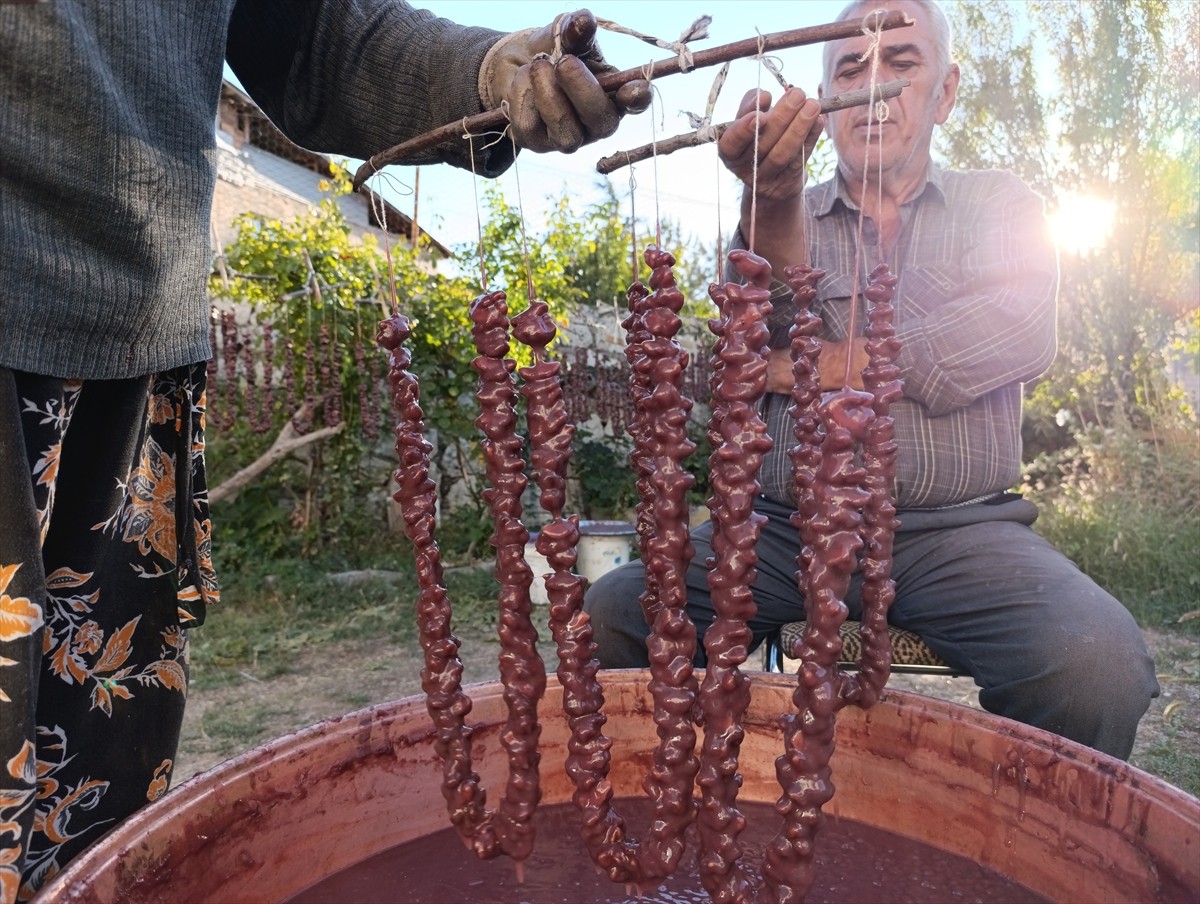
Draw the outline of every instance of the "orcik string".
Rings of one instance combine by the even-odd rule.
[[[757,108],[761,94],[762,64],[764,57],[764,45],[762,32],[758,32],[758,51],[756,58],[760,64],[757,70],[756,98],[755,102],[756,110],[753,138],[753,148],[751,194],[750,233],[747,237],[748,249],[753,254],[755,246],[757,211],[757,188],[759,141],[762,113]]]
[[[870,12],[863,20],[861,32],[870,39],[870,44],[858,60],[863,61],[870,59],[869,80],[870,101],[867,106],[868,110],[862,183],[864,194],[869,183],[870,149],[872,134],[872,124],[878,112],[874,98],[878,83],[879,50],[882,34],[881,21],[887,11],[880,9]],[[847,350],[842,387],[850,387],[854,359],[853,344],[858,332],[857,328],[862,259],[862,250],[865,215],[865,205],[861,200],[857,223],[850,310],[846,336]],[[882,239],[879,227],[879,208],[876,212],[876,225],[879,238],[877,245],[878,257],[882,260]],[[879,171],[882,175],[882,128],[880,126],[878,162]],[[882,196],[881,177],[878,182],[880,204]],[[886,103],[879,100],[878,105],[886,111]],[[874,27],[869,23],[874,17]],[[880,123],[886,116],[879,118]]]
[[[481,281],[481,292],[485,293],[489,292],[485,258],[481,211],[478,190],[479,177],[476,168],[475,148],[473,142],[474,136],[466,126],[467,117],[463,118],[464,127],[463,138],[468,141],[473,178],[472,182],[475,206],[477,233],[477,247],[479,258]],[[507,126],[501,133],[484,133],[498,135],[494,140],[484,145],[480,150],[483,151],[497,144],[507,136],[511,138],[511,128]],[[517,174],[516,160],[517,154],[515,140],[513,140],[514,166],[514,174]],[[501,110],[508,116],[508,101],[501,102]],[[522,236],[524,244],[524,219],[522,213]],[[528,256],[526,251],[526,265],[528,270]],[[529,294],[532,301],[532,286]],[[519,175],[517,175],[519,193]]]
[[[371,191],[370,202],[372,206],[378,205],[375,211],[377,221],[382,225],[384,251],[388,274],[388,283],[387,292],[391,315],[395,317],[398,313],[398,301],[395,289],[395,275],[394,264],[391,252],[390,234],[387,226],[386,205],[380,192]],[[381,176],[380,172],[376,170],[373,176]]]

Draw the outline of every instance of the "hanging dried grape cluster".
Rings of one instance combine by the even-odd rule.
[[[238,330],[234,311],[224,311],[221,316],[222,352],[224,360],[224,373],[227,389],[226,398],[232,401],[237,385],[238,357]],[[236,417],[234,406],[230,404],[219,410],[215,422],[223,431],[232,428]]]
[[[345,393],[349,390],[358,412],[359,429],[367,440],[379,437],[381,393],[379,383],[384,376],[377,360],[379,352],[358,338],[350,350],[337,341],[337,331],[331,324],[314,328],[315,337],[299,341],[273,323],[241,324],[234,310],[214,308],[210,321],[210,342],[214,355],[207,363],[207,423],[219,431],[229,431],[238,423],[247,424],[254,433],[263,434],[280,429],[284,418],[291,416],[295,431],[307,434],[318,420],[324,426],[338,426],[345,416]],[[357,375],[357,385],[351,389],[343,384],[343,374]],[[304,398],[299,397],[302,383]]]
[[[265,433],[270,427],[269,416],[266,420],[262,417],[261,400],[258,385],[257,360],[255,356],[253,344],[249,341],[240,341],[240,347],[242,364],[243,390],[243,406],[252,430],[256,433]]]
[[[362,377],[358,382],[359,404],[364,435],[369,439],[376,439],[379,434],[379,380],[375,369],[376,355],[367,356],[365,344],[360,338],[356,338],[354,345],[354,355],[357,371]]]
[[[215,318],[210,317],[209,330],[210,347],[213,351],[213,355],[208,360],[206,364],[206,382],[205,399],[206,411],[205,418],[207,423],[215,426],[215,413],[219,408],[219,382],[217,378],[218,368],[217,343],[215,323]]]
[[[273,324],[268,323],[263,325],[262,359],[262,367],[263,375],[261,401],[256,431],[264,432],[270,429],[274,404],[274,386],[275,332]]]
[[[586,423],[589,418],[590,410],[589,394],[590,372],[588,367],[589,353],[586,348],[576,348],[569,351],[569,355],[565,354],[560,361],[565,406],[571,422],[578,425]]]
[[[336,331],[331,331],[326,323],[320,326],[321,360],[320,368],[323,390],[322,394],[323,400],[322,404],[323,418],[326,426],[336,426],[342,422],[342,397],[340,355],[336,338]]]
[[[628,362],[593,349],[573,348],[558,359],[562,367],[564,399],[570,419],[578,425],[586,424],[594,415],[612,436],[622,436],[635,415],[629,388],[632,377]],[[709,398],[709,365],[703,356],[697,356],[683,378],[682,391],[699,405],[706,405]]]
[[[311,432],[317,400],[317,367],[315,344],[310,337],[305,344],[303,353],[304,371],[304,392],[302,404],[296,409],[291,418],[292,426],[300,434]]]
[[[290,412],[295,411],[297,406],[297,381],[295,363],[295,343],[290,336],[285,339],[284,348],[283,371],[285,386],[285,403],[284,410]]]

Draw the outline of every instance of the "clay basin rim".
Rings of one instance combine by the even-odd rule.
[[[968,857],[1054,901],[1189,901],[1200,888],[1200,801],[1127,764],[1042,731],[952,703],[889,690],[873,709],[840,711],[832,769],[837,792],[825,811]],[[449,826],[440,790],[441,773],[422,696],[361,710],[281,738],[198,775],[124,822],[47,884],[36,900],[47,902],[176,902],[183,888],[190,902],[284,901],[313,884],[379,852]],[[646,671],[602,672],[613,757],[611,779],[617,796],[642,796],[641,780],[656,739]],[[755,673],[741,754],[742,800],[772,802],[778,795],[773,763],[782,749],[778,714],[791,711],[794,676]],[[499,683],[471,685],[474,763],[493,802],[500,793],[507,767],[498,736],[506,714]],[[573,789],[563,770],[568,734],[558,683],[551,679],[541,709],[543,802],[567,803]]]

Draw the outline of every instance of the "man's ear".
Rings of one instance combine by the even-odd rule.
[[[941,95],[937,102],[935,121],[938,125],[942,124],[947,120],[955,105],[958,87],[960,82],[961,75],[958,63],[952,63],[941,86]]]

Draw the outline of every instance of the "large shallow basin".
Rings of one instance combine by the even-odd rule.
[[[1193,901],[1200,893],[1200,801],[1126,764],[1055,736],[950,703],[890,690],[873,709],[841,711],[832,773],[838,790],[826,812],[883,829],[971,859],[1054,901]],[[440,792],[440,771],[422,698],[410,698],[360,711],[284,737],[195,777],[122,824],[46,887],[39,899],[57,902],[280,902],[380,851],[443,829],[449,824]],[[655,737],[645,672],[604,672],[608,735],[614,740],[612,780],[619,796],[638,796]],[[789,710],[794,677],[757,674],[741,757],[742,800],[770,802],[778,796],[773,763],[781,748],[777,714]],[[493,800],[500,794],[506,766],[497,734],[505,716],[500,685],[472,685],[475,763]],[[542,777],[545,803],[568,802],[572,788],[562,768],[568,735],[558,686],[552,679],[542,709]]]

